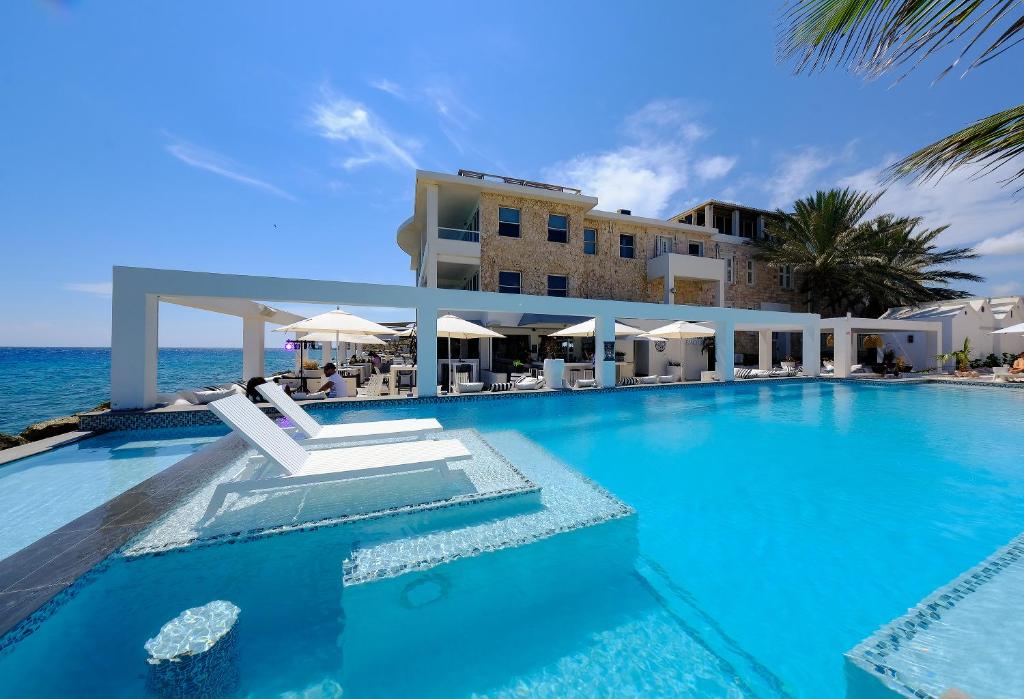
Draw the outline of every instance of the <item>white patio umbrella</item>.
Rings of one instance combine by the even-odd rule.
[[[333,342],[338,343],[340,355],[340,343],[349,343],[363,345],[385,345],[386,341],[373,335],[356,335],[336,333],[318,332],[305,334],[299,339],[303,340],[319,342]],[[336,361],[340,361],[340,356],[338,356]]]
[[[998,330],[994,331],[989,334],[1024,334],[1024,323],[1020,323]]]
[[[553,333],[549,336],[558,337],[591,337],[595,335],[596,329],[596,319],[592,318],[578,324],[563,329]],[[615,337],[621,337],[633,336],[643,334],[643,330],[615,321]]]
[[[684,321],[676,321],[669,324],[641,334],[640,336],[649,339],[675,339],[680,340],[693,338],[715,336],[715,331],[708,327]],[[680,368],[682,368],[684,351],[682,343],[680,343]]]
[[[437,336],[448,338],[449,383],[448,390],[451,391],[452,385],[451,356],[451,339],[505,338],[505,336],[487,328],[473,323],[451,314],[447,314],[438,318],[437,327]]]
[[[275,328],[275,332],[295,332],[296,336],[314,333],[325,333],[332,334],[337,342],[342,334],[351,335],[393,335],[397,331],[340,309],[334,309],[291,324]],[[303,348],[300,343],[300,367],[302,359]]]

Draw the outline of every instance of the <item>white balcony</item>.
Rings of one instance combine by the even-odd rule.
[[[672,289],[676,279],[684,279],[716,282],[718,287],[718,305],[722,307],[724,299],[724,288],[726,276],[725,261],[721,259],[666,252],[648,260],[647,267],[648,279],[652,280],[660,278],[664,280],[664,286],[665,292],[664,303],[673,303]]]

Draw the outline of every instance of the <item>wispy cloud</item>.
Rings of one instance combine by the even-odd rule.
[[[354,152],[341,163],[348,170],[371,164],[381,164],[398,169],[417,168],[417,164],[412,152],[414,145],[410,140],[398,138],[371,110],[361,103],[343,96],[325,94],[324,99],[313,107],[313,120],[321,135],[326,139],[350,144]]]
[[[408,98],[404,89],[398,84],[390,80],[381,77],[380,79],[370,80],[369,85],[375,89],[386,93],[403,100]]]
[[[776,172],[768,178],[766,185],[768,189],[770,206],[788,208],[797,199],[810,193],[814,179],[834,162],[833,157],[825,154],[819,149],[806,147],[782,158]]]
[[[184,141],[177,141],[166,146],[167,152],[180,161],[188,165],[267,192],[290,201],[297,201],[293,195],[270,183],[244,173],[237,163],[223,155],[197,146]]]
[[[1012,281],[1005,283],[994,285],[991,290],[993,296],[1000,296],[1019,295],[1024,294],[1024,285],[1016,281]]]
[[[658,100],[649,103],[624,119],[621,130],[626,142],[622,146],[602,152],[581,154],[543,170],[546,178],[580,187],[585,194],[596,195],[602,208],[629,208],[641,215],[664,216],[669,205],[689,185],[691,173],[689,163],[696,162],[693,168],[698,178],[704,180],[725,176],[735,163],[735,158],[719,155],[705,155],[697,153],[697,143],[709,133],[703,126],[691,118],[689,110],[682,102],[674,100]]]
[[[112,282],[107,282],[68,283],[64,284],[64,288],[71,291],[99,296],[112,296]]]
[[[734,157],[718,156],[713,156],[696,163],[695,170],[700,179],[705,180],[719,179],[726,176],[733,169],[738,159]]]
[[[1003,255],[1024,254],[1024,230],[1019,230],[1000,236],[996,236],[987,238],[978,243],[975,247],[978,253],[985,255]]]

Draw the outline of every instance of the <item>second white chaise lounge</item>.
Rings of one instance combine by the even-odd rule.
[[[243,396],[235,395],[208,404],[210,409],[271,464],[278,467],[278,474],[254,476],[249,468],[243,475],[244,480],[235,480],[218,484],[203,519],[207,519],[216,513],[229,493],[246,493],[281,489],[304,485],[328,483],[353,477],[434,469],[446,473],[449,461],[470,458],[471,454],[461,441],[455,439],[423,440],[307,451]]]
[[[419,436],[443,430],[442,425],[434,418],[414,418],[346,424],[321,425],[287,394],[279,384],[269,382],[256,387],[257,391],[294,425],[300,433],[300,440],[307,443],[336,442],[375,438]]]

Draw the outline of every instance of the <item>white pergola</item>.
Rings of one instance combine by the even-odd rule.
[[[804,365],[808,375],[817,375],[820,364],[820,318],[817,314],[543,296],[523,295],[337,281],[281,278],[126,267],[113,267],[111,399],[114,410],[149,408],[156,404],[159,301],[171,298],[192,303],[196,298],[227,301],[265,299],[272,302],[415,309],[418,335],[417,354],[419,396],[435,396],[437,388],[437,321],[441,313],[528,313],[595,318],[598,354],[594,373],[601,386],[615,385],[615,362],[602,360],[607,342],[614,346],[616,319],[647,319],[668,322],[679,320],[709,323],[716,330],[716,364],[721,381],[733,381],[735,331],[740,330],[764,330],[770,343],[770,331],[802,332],[804,341]]]
[[[925,350],[926,356],[935,357],[941,352],[942,342],[942,323],[937,321],[918,321],[881,318],[860,318],[848,316],[821,320],[821,332],[833,334],[834,370],[836,378],[844,378],[849,375],[856,349],[856,336],[864,334],[903,333],[919,332],[925,334],[927,346]],[[941,371],[943,367],[942,361],[936,359],[936,368]]]
[[[158,301],[241,318],[243,323],[242,337],[243,360],[242,375],[244,380],[257,376],[262,376],[265,372],[265,329],[267,324],[285,325],[302,320],[303,316],[244,298],[216,297],[212,296],[169,296],[158,296]]]

